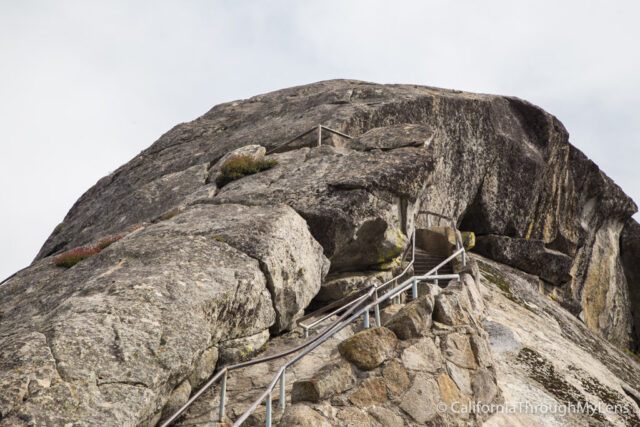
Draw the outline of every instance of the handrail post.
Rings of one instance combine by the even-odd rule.
[[[414,227],[414,231],[412,237],[412,264],[415,260],[415,247],[416,249],[415,240],[415,225]]]
[[[280,413],[284,415],[284,407],[285,403],[284,390],[285,385],[284,374],[287,368],[286,368],[282,370],[282,375],[280,375]]]
[[[279,402],[280,412],[284,414],[285,408],[285,373],[286,367],[282,372],[280,380],[280,387]]]
[[[412,284],[412,297],[413,299],[417,299],[418,297],[418,290],[417,283],[418,285],[417,279],[414,278]]]
[[[368,309],[364,311],[364,328],[367,329],[370,327],[369,311]]]
[[[434,284],[437,285],[438,285],[439,282],[437,278],[435,279],[434,280]],[[435,270],[435,274],[437,277],[438,273],[438,270]]]
[[[380,314],[379,303],[377,303],[378,299],[378,295],[377,290],[376,288],[375,295],[376,304],[375,307],[375,322],[377,327],[380,327],[381,325]]]
[[[220,401],[219,414],[220,422],[224,421],[225,406],[226,392],[226,386],[228,371],[225,371],[221,381],[221,388]]]
[[[395,303],[399,303],[399,300],[397,294],[393,299],[394,302],[395,300]],[[397,280],[396,278],[393,288],[396,288],[397,286]]]
[[[451,219],[451,224],[455,235],[456,243],[456,250],[463,248],[463,244],[457,233],[457,227],[452,217]],[[463,251],[461,255],[462,255],[462,262],[463,266],[466,266],[466,251]]]
[[[272,425],[272,419],[271,421],[272,415],[271,416],[272,408],[272,399],[271,394],[270,392],[267,396],[266,403],[266,421],[265,423],[266,427],[271,427]]]
[[[317,127],[318,131],[317,136],[318,134],[318,146],[321,146],[322,140],[322,125],[318,125]]]

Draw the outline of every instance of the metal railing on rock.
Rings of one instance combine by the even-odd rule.
[[[323,322],[328,319],[354,304],[358,301],[358,297],[366,293],[370,288],[363,289],[336,301],[318,310],[308,314],[297,320],[297,324],[303,329],[305,338],[309,336],[309,331]],[[415,262],[415,233],[412,233],[411,243],[404,252],[399,265],[403,265],[406,256],[411,248],[411,259],[402,272],[376,288],[379,290],[384,289],[398,280],[408,272]],[[302,323],[304,321],[322,314],[337,307],[339,308],[308,324]],[[379,317],[379,306],[376,310],[376,318]],[[368,317],[364,320],[368,323]]]
[[[324,130],[328,132],[336,135],[346,139],[354,139],[351,136],[341,132],[319,124],[305,131],[282,143],[267,151],[266,154],[271,154],[275,152],[281,148],[286,146],[303,137],[317,130],[317,146],[321,146],[322,142],[322,131]]]
[[[284,363],[280,368],[272,381],[262,395],[234,422],[233,427],[240,426],[262,402],[266,400],[266,416],[265,425],[270,427],[272,418],[272,399],[271,395],[278,381],[280,386],[279,395],[279,410],[284,413],[286,398],[285,394],[286,380],[286,369],[360,317],[364,317],[364,327],[369,328],[370,311],[374,309],[375,325],[381,327],[380,310],[380,304],[393,298],[399,298],[401,294],[411,288],[411,294],[414,299],[418,297],[418,282],[425,280],[460,280],[460,276],[456,274],[438,275],[434,273],[458,256],[465,253],[465,248],[459,248],[455,252],[422,276],[413,276],[398,285],[396,280],[404,275],[413,264],[415,257],[415,233],[413,233],[411,245],[412,251],[412,260],[399,275],[379,286],[372,285],[361,295],[356,297],[338,311],[345,310],[341,315],[316,335],[301,344],[286,351],[261,358],[224,367],[215,375],[177,411],[163,423],[162,427],[168,426],[178,418],[188,407],[216,382],[220,381],[220,396],[219,415],[220,421],[224,420],[226,400],[226,385],[228,373],[234,370],[284,357],[300,351],[297,355]],[[395,282],[395,286],[383,295],[379,297],[379,292]],[[337,313],[333,312],[330,316],[323,318],[323,321]]]
[[[423,280],[444,279],[455,279],[459,281],[461,277],[457,274],[443,275],[437,275],[432,274],[437,270],[465,251],[462,247],[440,263],[440,264],[421,276],[413,276],[380,297],[376,296],[378,291],[382,286],[372,286],[366,294],[359,298],[356,303],[327,328],[319,339],[312,339],[310,344],[306,346],[304,350],[283,364],[265,391],[234,423],[234,427],[240,426],[261,403],[266,400],[266,415],[265,426],[271,427],[272,399],[271,395],[277,383],[280,383],[279,407],[282,413],[285,408],[285,370],[344,328],[349,325],[363,315],[365,328],[369,328],[369,313],[371,309],[375,309],[375,316],[376,326],[381,326],[379,307],[382,302],[398,296],[410,288],[414,299],[418,298],[418,283]],[[368,300],[374,298],[371,302],[353,313],[355,307],[359,307]],[[345,319],[350,314],[352,315]]]

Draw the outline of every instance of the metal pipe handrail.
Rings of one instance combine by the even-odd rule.
[[[437,213],[432,211],[426,210],[420,210],[417,215],[425,214],[428,215],[436,216],[441,218],[450,220],[454,219],[452,217]]]
[[[329,132],[347,139],[353,139],[353,137],[344,133],[338,131],[323,125],[320,125],[321,128]]]
[[[283,143],[278,145],[271,149],[266,152],[266,154],[270,154],[287,145],[307,135],[315,130],[319,131],[318,132],[318,146],[320,146],[322,141],[322,130],[326,130],[326,131],[347,139],[354,139],[351,136],[346,134],[330,128],[319,124],[297,135]]]
[[[356,299],[363,294],[364,294],[368,287],[367,288],[359,289],[354,291],[350,294],[323,307],[311,313],[309,313],[297,319],[298,326],[305,327],[301,322],[308,319],[316,316],[326,312],[337,307],[341,307],[351,302]]]
[[[325,335],[320,339],[315,341],[302,352],[281,366],[277,374],[267,388],[267,389],[243,414],[233,425],[235,427],[241,425],[248,417],[273,390],[274,387],[287,367],[307,354],[329,338],[352,322],[352,319],[359,317],[363,310],[360,310],[356,315],[352,315],[347,321],[343,322],[338,326],[334,327],[331,335]],[[340,320],[347,317],[358,306],[355,306],[343,315]],[[372,288],[366,295],[365,301],[373,292]],[[336,325],[339,323],[335,322],[332,324]]]
[[[249,366],[270,361],[296,352],[308,345],[321,338],[329,332],[339,322],[353,311],[357,307],[352,307],[341,316],[312,338],[297,346],[283,352],[268,356],[224,367],[215,375],[179,409],[168,419],[160,427],[167,427],[175,420],[201,395],[224,375],[226,379],[227,372]],[[364,295],[356,300],[364,301],[366,299]],[[222,407],[225,405],[221,402]]]
[[[311,328],[316,325],[329,318],[346,308],[354,304],[357,300],[355,300],[351,302],[338,308],[336,311],[332,312],[329,314],[320,319],[319,319],[312,323],[307,326],[307,328]]]
[[[291,359],[281,366],[276,375],[265,391],[242,415],[239,419],[234,422],[233,427],[239,427],[258,406],[272,393],[276,383],[280,380],[286,369],[294,363],[316,348],[328,339],[360,317],[364,313],[370,311],[371,308],[386,300],[391,298],[408,289],[410,285],[414,287],[414,297],[417,297],[417,290],[416,286],[418,281],[428,279],[431,274],[441,268],[465,250],[461,248],[423,275],[421,276],[414,276],[404,282],[393,290],[376,299],[354,314],[347,320],[333,329],[331,335],[326,335],[321,339],[309,346],[303,351]],[[376,288],[372,288],[366,295],[368,299],[375,294]],[[270,413],[270,399],[267,400],[268,413]],[[270,420],[267,416],[267,423],[270,427]],[[281,407],[284,407],[284,402],[280,402]],[[460,275],[446,275],[449,276],[459,276]]]

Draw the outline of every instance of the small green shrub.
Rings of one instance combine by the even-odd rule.
[[[64,224],[64,222],[62,222],[56,226],[54,230],[54,234],[56,234],[60,232],[63,228]]]
[[[221,168],[220,173],[216,180],[216,184],[220,187],[222,187],[230,182],[241,178],[245,176],[257,173],[271,168],[277,164],[277,161],[264,159],[256,160],[251,155],[242,155],[233,157],[223,164]]]
[[[214,239],[217,241],[224,243],[225,243],[225,239],[222,236],[218,235],[214,235],[213,238]]]
[[[96,254],[100,251],[97,247],[82,247],[63,253],[58,256],[53,258],[53,263],[57,266],[69,268],[81,261],[92,256]]]

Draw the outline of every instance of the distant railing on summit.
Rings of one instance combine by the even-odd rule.
[[[320,146],[322,143],[322,131],[324,130],[328,132],[336,135],[346,139],[353,139],[353,137],[338,131],[330,128],[323,125],[316,125],[310,129],[303,132],[295,136],[289,140],[267,151],[266,154],[270,154],[275,152],[281,148],[286,146],[303,137],[317,130],[317,146]]]

